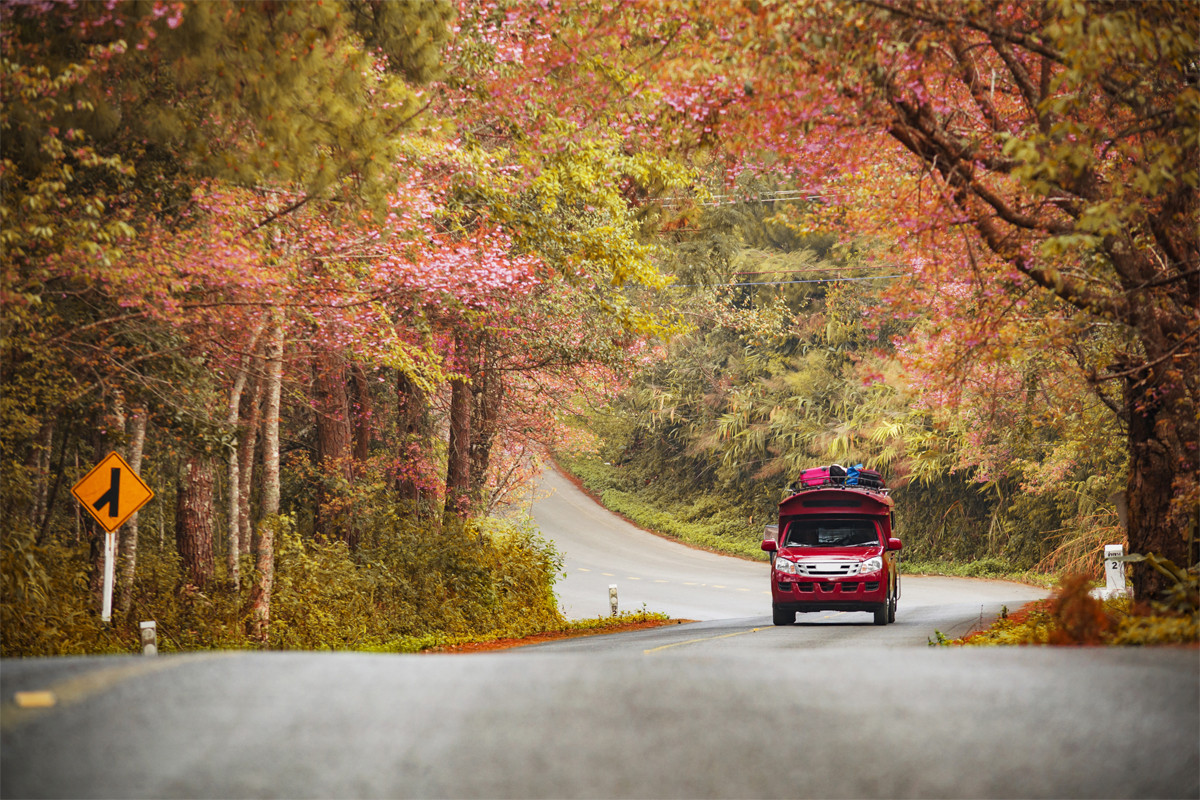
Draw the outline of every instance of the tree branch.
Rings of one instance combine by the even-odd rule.
[[[242,236],[246,236],[270,224],[276,220],[282,217],[292,213],[308,203],[315,196],[307,194],[299,200],[282,209],[272,213],[262,220],[242,232]]]

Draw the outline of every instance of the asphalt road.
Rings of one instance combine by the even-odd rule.
[[[896,625],[874,626],[867,615],[807,615],[799,625],[770,626],[764,564],[717,559],[733,572],[696,575],[713,557],[656,539],[645,548],[672,547],[620,565],[562,539],[568,565],[564,602],[594,603],[591,580],[617,578],[625,601],[664,604],[697,623],[496,653],[460,655],[394,655],[347,653],[231,653],[0,661],[0,798],[85,798],[464,798],[1085,797],[1200,798],[1200,651],[1191,649],[944,648],[924,646],[930,626],[973,625],[992,603],[1017,601],[1015,585],[984,582],[927,583],[907,578]],[[611,533],[598,509],[567,503],[570,528],[594,546]],[[546,498],[535,511],[552,528]]]
[[[524,651],[470,655],[263,653],[6,661],[0,674],[0,792],[5,798],[404,797],[424,798],[927,797],[964,798],[1039,797],[1198,797],[1200,769],[1196,651],[921,648],[712,653],[677,648],[650,655],[553,654]],[[20,709],[11,702],[16,691],[52,691],[58,703],[49,709]]]

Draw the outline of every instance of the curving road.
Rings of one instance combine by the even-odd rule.
[[[545,537],[555,542],[565,558],[565,576],[557,587],[563,613],[574,619],[609,615],[608,586],[617,585],[620,609],[658,611],[677,619],[708,621],[740,620],[743,627],[771,625],[771,606],[766,563],[708,553],[643,531],[594,502],[558,472],[547,471],[535,496],[533,514]],[[896,624],[877,628],[868,613],[822,612],[798,616],[805,646],[925,645],[939,632],[952,638],[972,631],[999,614],[1004,607],[1015,609],[1029,601],[1045,596],[1044,590],[1012,582],[939,577],[904,576]],[[609,642],[573,642],[554,645],[563,648],[624,647],[629,643],[616,640]],[[775,639],[781,648],[796,644],[796,636]],[[657,634],[668,638],[678,635],[670,630]]]

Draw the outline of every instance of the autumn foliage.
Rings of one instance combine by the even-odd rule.
[[[395,551],[376,520],[398,518],[448,542],[526,494],[546,452],[574,434],[562,421],[617,395],[639,415],[635,438],[671,470],[731,487],[781,479],[814,454],[884,459],[902,481],[927,488],[942,521],[971,504],[972,482],[995,488],[1006,512],[986,511],[988,548],[1046,555],[1045,536],[1127,530],[1131,549],[1196,563],[1198,336],[1196,15],[1170,2],[1115,4],[809,0],[802,3],[528,2],[4,2],[0,3],[2,71],[0,428],[5,626],[36,617],[53,587],[77,592],[77,564],[95,591],[100,535],[67,499],[73,479],[111,449],[136,459],[160,498],[122,529],[119,610],[128,623],[169,573],[179,597],[220,598],[238,635],[269,646],[283,553],[343,546],[357,580],[372,585],[372,549]],[[1015,523],[1024,495],[1056,496],[1052,523]],[[1166,590],[1158,574],[1143,569],[1133,580],[1146,598]],[[420,602],[453,603],[457,576]],[[690,346],[696,364],[669,363]],[[1066,483],[1079,501],[1059,502]]]
[[[1049,612],[1055,624],[1049,640],[1050,644],[1100,644],[1113,626],[1113,622],[1106,613],[1103,603],[1089,594],[1093,581],[1086,575],[1068,575],[1061,580],[1057,591],[1050,604]]]

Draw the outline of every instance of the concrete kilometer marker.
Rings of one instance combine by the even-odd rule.
[[[1106,587],[1091,590],[1092,596],[1104,599],[1131,595],[1131,590],[1126,586],[1124,545],[1120,544],[1104,545],[1104,572],[1106,580]]]
[[[144,655],[152,656],[157,654],[157,646],[156,625],[156,621],[144,621],[140,623],[140,638],[142,647],[142,651]]]

